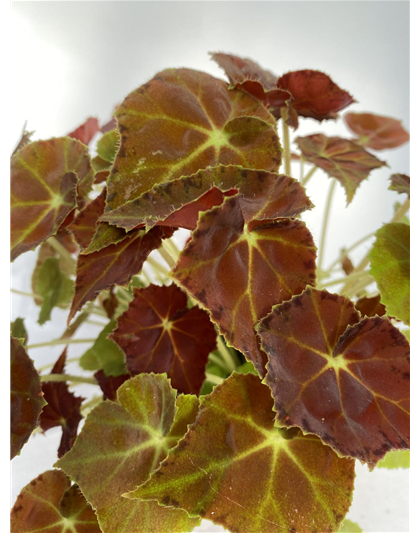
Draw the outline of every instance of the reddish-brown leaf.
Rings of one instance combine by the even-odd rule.
[[[314,433],[341,455],[354,457],[374,465],[391,449],[409,449],[410,422],[409,417],[409,346],[406,337],[387,320],[379,317],[360,319],[360,315],[349,298],[309,288],[301,295],[273,308],[272,312],[259,323],[257,329],[262,341],[262,347],[268,355],[268,362],[266,382],[272,389],[279,423],[286,426],[299,426],[307,433]]]
[[[300,70],[287,73],[280,77],[277,82],[277,87],[290,93],[293,98],[290,105],[297,113],[300,116],[312,118],[321,122],[326,119],[334,119],[338,117],[337,112],[355,102],[352,96],[333,82],[329,76],[322,72],[314,70]]]
[[[38,374],[34,367],[33,363],[27,354],[26,350],[19,340],[11,337],[11,368],[10,372],[11,412],[11,459],[18,455],[24,445],[28,440],[32,432],[35,428],[37,420],[45,403],[42,397],[41,385]]]
[[[367,178],[371,170],[385,166],[386,162],[380,160],[357,144],[349,140],[336,137],[327,137],[322,134],[316,134],[305,137],[299,137],[295,140],[306,160],[325,170],[328,175],[337,179],[345,189],[347,200],[349,204],[362,181]]]
[[[115,112],[121,137],[121,143],[108,182],[107,210],[113,210],[137,198],[152,188],[156,184],[191,175],[201,169],[220,164],[234,164],[276,172],[280,163],[281,155],[279,142],[275,127],[275,120],[262,104],[242,91],[229,90],[226,83],[207,74],[187,69],[173,69],[161,72],[144,85],[127,96]]]
[[[112,212],[106,213],[100,218],[128,229],[131,229],[144,222],[149,228],[156,224],[194,229],[197,224],[199,211],[205,211],[216,205],[221,205],[225,196],[240,192],[242,209],[246,220],[256,219],[261,220],[279,217],[289,217],[298,215],[303,211],[311,208],[312,204],[306,195],[304,190],[297,181],[289,177],[268,172],[245,169],[234,165],[225,166],[219,165],[218,167],[208,168],[193,175],[157,185],[137,199]]]
[[[348,128],[359,136],[358,143],[375,150],[381,150],[395,148],[409,141],[409,133],[403,127],[401,121],[385,116],[381,116],[369,113],[347,113],[344,118]]]
[[[117,390],[124,382],[132,377],[130,374],[125,374],[118,376],[106,376],[102,370],[98,370],[94,375],[97,380],[100,387],[103,393],[103,399],[116,400],[117,394],[116,395]]]
[[[105,207],[106,189],[104,189],[100,195],[85,206],[74,220],[69,227],[80,247],[84,249],[88,247],[94,235],[97,228],[97,223],[99,218],[103,212]]]
[[[116,286],[112,285],[109,290],[109,295],[108,297],[103,299],[101,303],[106,312],[109,319],[112,319],[118,306],[119,302],[117,297],[115,293],[115,287]]]
[[[79,255],[76,273],[75,293],[68,320],[69,324],[75,314],[86,302],[94,300],[100,292],[114,284],[125,285],[131,280],[132,276],[140,272],[144,262],[152,251],[160,247],[162,239],[171,237],[174,229],[157,227],[146,233],[141,230],[135,230],[125,239],[117,244],[113,244],[88,255]]]
[[[410,198],[410,177],[404,174],[393,174],[390,178],[391,184],[388,188],[401,194],[407,194]]]
[[[151,285],[144,289],[134,289],[134,298],[129,307],[118,319],[117,327],[110,336],[126,354],[127,369],[133,375],[145,372],[166,373],[171,380],[172,386],[181,393],[198,395],[205,379],[205,370],[209,353],[216,349],[216,333],[207,313],[196,306],[188,310],[188,297],[175,284],[168,286]]]
[[[39,418],[39,424],[44,432],[54,427],[62,426],[62,436],[58,450],[58,457],[60,457],[70,450],[77,435],[77,431],[79,423],[83,418],[80,411],[80,405],[85,399],[81,397],[77,397],[69,391],[67,383],[63,382],[44,382],[42,385],[42,390],[48,405],[44,408]],[[51,374],[63,374],[65,366],[67,347],[57,361],[51,371]]]
[[[356,303],[355,302],[355,307],[361,314],[364,317],[384,316],[386,313],[386,309],[384,305],[380,301],[380,294],[374,297],[365,297],[358,299]]]
[[[316,251],[311,234],[302,221],[281,217],[282,207],[280,202],[276,220],[257,221],[247,222],[247,209],[253,204],[241,206],[240,195],[225,200],[223,205],[201,214],[197,229],[193,232],[191,240],[181,254],[172,276],[207,309],[229,344],[242,352],[254,364],[261,375],[265,374],[266,355],[260,351],[253,326],[271,310],[272,305],[288,299],[293,295],[301,293],[308,284],[313,284],[315,279],[315,263]]]
[[[346,275],[347,275],[351,274],[354,270],[354,266],[350,258],[346,255],[344,255],[341,260],[341,266]]]
[[[97,118],[89,117],[85,122],[70,133],[67,136],[78,140],[84,144],[88,145],[94,136],[99,130],[99,123]]]

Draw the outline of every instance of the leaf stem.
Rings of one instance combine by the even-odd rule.
[[[287,108],[282,106],[281,113],[282,117],[283,135],[283,145],[284,167],[284,171],[287,176],[291,176],[291,165],[290,148],[289,127],[287,123]]]
[[[347,282],[348,281],[352,280],[356,280],[368,277],[372,280],[370,281],[373,282],[373,279],[367,271],[363,271],[361,272],[353,273],[347,276],[337,279],[331,280],[327,282],[320,284],[320,288],[324,288],[329,286]]]
[[[224,380],[222,377],[206,372],[206,380],[216,385],[222,384]]]
[[[329,267],[326,271],[328,273],[342,260],[343,256],[348,254],[348,253],[356,248],[367,240],[371,238],[375,235],[375,232],[373,232],[360,239],[353,244],[348,248],[343,250],[343,252],[338,259],[335,260]]]
[[[149,256],[147,259],[147,261],[152,267],[155,271],[157,273],[166,276],[168,272],[166,268],[163,266],[157,261],[151,257]]]
[[[232,372],[235,370],[236,366],[235,358],[229,349],[225,344],[220,335],[217,338],[217,348],[226,365],[226,369],[230,372]]]
[[[325,249],[327,231],[330,213],[331,212],[332,200],[335,188],[337,181],[333,179],[328,192],[326,206],[324,212],[323,222],[322,226],[320,242],[318,260],[318,272],[322,272],[322,267]]]
[[[48,244],[59,254],[61,259],[65,262],[72,271],[74,271],[76,267],[76,261],[61,243],[54,237],[50,237],[48,240]]]
[[[81,383],[97,385],[99,384],[95,378],[91,378],[80,376],[74,375],[60,374],[48,374],[40,376],[40,382],[66,382]]]
[[[171,269],[175,266],[175,262],[170,253],[165,249],[163,245],[157,250],[157,251],[168,265]]]
[[[392,220],[391,219],[391,223],[400,222],[403,218],[409,209],[410,207],[410,200],[408,197],[406,200],[400,207],[395,214]]]
[[[313,166],[313,167],[306,175],[301,181],[301,185],[304,186],[307,184],[307,183],[315,173],[316,172],[318,168],[317,166]]]
[[[50,363],[39,368],[38,371],[38,372],[42,372],[49,369],[53,367],[55,363]],[[69,363],[78,362],[80,359],[80,357],[73,357],[75,358],[70,358],[66,359],[66,364]]]
[[[57,345],[82,344],[93,343],[96,341],[96,338],[86,339],[73,339],[69,338],[67,339],[56,339],[51,341],[33,344],[27,346],[28,349],[44,347],[52,346]]]
[[[104,400],[102,396],[95,396],[81,405],[81,411],[84,416],[100,403]]]

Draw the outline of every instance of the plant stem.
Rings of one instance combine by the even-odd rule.
[[[94,407],[103,401],[103,397],[101,396],[95,396],[89,400],[83,404],[82,403],[81,410],[81,411],[83,415],[87,414],[87,412],[91,411]]]
[[[155,272],[159,274],[164,274],[162,275],[166,276],[168,272],[166,268],[163,266],[157,261],[151,257],[149,256],[147,259],[147,261],[152,267],[155,271]]]
[[[302,184],[304,177],[304,163],[305,161],[302,155],[300,158],[300,181]]]
[[[48,241],[48,244],[59,254],[61,259],[67,264],[70,269],[74,271],[76,267],[76,261],[61,243],[54,237],[50,237]]]
[[[375,235],[375,232],[372,232],[364,237],[355,242],[355,243],[348,248],[344,250],[343,251],[339,258],[334,261],[326,271],[328,273],[342,260],[343,256],[348,254],[348,253],[356,248],[367,240],[371,238]]]
[[[39,296],[33,293],[29,293],[24,291],[16,290],[18,289],[11,288],[11,292],[15,294],[16,294],[33,298],[40,298]]]
[[[66,382],[81,383],[97,385],[99,384],[95,378],[90,378],[81,376],[62,374],[48,374],[40,376],[40,382]]]
[[[171,240],[172,239],[167,239],[162,241],[162,246],[168,253],[171,257],[175,264],[177,263],[180,251],[177,248]]]
[[[410,207],[410,200],[408,197],[406,200],[400,207],[395,214],[392,220],[391,219],[391,223],[393,223],[401,221],[409,209]]]
[[[284,167],[285,175],[290,176],[291,174],[291,162],[290,149],[289,128],[287,122],[287,111],[286,107],[282,107],[281,112],[282,117],[283,133],[283,145]]]
[[[210,373],[206,372],[206,380],[216,385],[222,384],[224,380],[224,379],[219,376],[214,375]]]
[[[373,279],[367,271],[363,271],[361,272],[353,273],[347,276],[320,284],[320,288],[324,288],[329,286],[347,282],[348,281],[353,280],[357,280],[368,277],[371,278],[372,283]]]
[[[322,265],[324,256],[327,230],[332,203],[333,195],[337,181],[334,178],[330,186],[327,198],[326,206],[324,212],[322,228],[320,241],[318,261],[318,270],[321,274],[322,270]]]
[[[92,325],[99,326],[103,328],[106,325],[103,323],[98,321],[90,320],[86,320],[86,323]]]
[[[89,339],[56,339],[51,341],[33,344],[27,346],[28,349],[44,347],[52,346],[57,345],[62,345],[90,343],[94,343],[96,340],[96,338],[93,338]]]
[[[39,368],[38,371],[38,372],[42,372],[49,369],[53,367],[55,363],[50,363]],[[78,362],[80,358],[81,357],[76,357],[72,358],[66,359],[66,364],[69,363]]]
[[[302,186],[305,186],[307,183],[315,173],[317,171],[318,167],[314,166],[313,167],[306,175],[301,181]]]
[[[158,252],[171,269],[175,266],[175,262],[171,255],[162,245],[158,250]]]
[[[215,364],[219,367],[223,369],[225,369],[225,364],[223,359],[217,352],[213,352],[209,354],[209,361]]]
[[[226,367],[226,368],[229,372],[233,372],[236,368],[236,364],[235,359],[232,354],[228,347],[225,344],[219,334],[217,338],[217,347],[219,352],[225,363]]]

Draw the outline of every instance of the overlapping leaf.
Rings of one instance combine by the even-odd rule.
[[[142,223],[149,227],[164,223],[171,226],[192,229],[196,227],[199,211],[204,211],[223,202],[223,193],[239,191],[243,197],[241,201],[243,209],[247,211],[247,217],[262,220],[279,216],[294,216],[313,206],[296,180],[286,176],[264,171],[246,169],[232,165],[226,166],[220,165],[216,167],[198,171],[196,174],[165,183],[155,185],[151,190],[120,208],[104,214],[101,218],[129,230]]]
[[[381,299],[386,308],[389,315],[401,320],[410,325],[410,226],[403,223],[391,223],[385,225],[375,233],[376,239],[369,254],[370,263],[371,265],[370,272],[377,284],[381,295]]]
[[[59,258],[53,257],[47,257],[43,263],[36,269],[35,278],[36,293],[42,301],[38,322],[41,325],[50,320],[52,311],[55,306],[66,308],[70,305],[74,291],[74,282],[61,270]]]
[[[117,344],[108,338],[108,337],[115,328],[117,324],[115,320],[111,320],[107,326],[102,330],[92,347],[87,350],[82,356],[79,361],[80,366],[84,369],[89,370],[103,370],[106,376],[118,376],[127,373],[124,354]]]
[[[389,190],[395,191],[401,194],[407,194],[410,198],[410,177],[404,174],[394,174],[390,176],[391,185],[389,186]]]
[[[94,136],[99,130],[99,123],[97,119],[93,117],[89,117],[84,123],[75,129],[75,130],[68,134],[68,137],[78,140],[84,144],[88,146]]]
[[[384,166],[386,163],[380,160],[357,144],[349,140],[336,137],[327,137],[322,134],[317,134],[304,137],[299,137],[295,140],[306,160],[325,170],[328,175],[337,179],[345,189],[348,204],[352,200],[355,193],[361,182],[368,177],[371,170]]]
[[[200,521],[188,517],[187,513],[181,510],[161,508],[156,502],[143,502],[126,499],[120,495],[144,482],[166,456],[168,452],[186,432],[187,428],[196,418],[199,400],[193,396],[177,396],[164,375],[143,374],[126,381],[118,390],[116,402],[106,401],[96,407],[88,416],[84,426],[71,451],[56,463],[77,482],[86,498],[96,510],[102,533],[145,533],[162,533],[176,531],[191,531]]]
[[[103,399],[116,400],[117,396],[117,391],[120,386],[126,381],[132,377],[128,374],[124,374],[119,376],[106,376],[102,370],[98,370],[94,375],[103,393]]]
[[[409,141],[409,134],[403,127],[401,121],[389,117],[381,116],[370,113],[347,113],[344,118],[346,123],[350,130],[359,136],[358,143],[375,150],[381,150],[395,148]]]
[[[372,317],[376,315],[380,316],[384,316],[386,314],[386,310],[385,306],[381,303],[380,299],[382,298],[378,295],[374,297],[365,297],[358,299],[355,304],[355,308],[361,313],[362,317]]]
[[[410,451],[406,450],[401,450],[399,451],[392,451],[388,452],[382,460],[378,462],[377,467],[380,468],[393,469],[402,468],[406,469],[410,467]]]
[[[205,370],[209,353],[216,349],[216,333],[207,313],[196,306],[188,309],[188,297],[175,284],[168,286],[151,285],[144,289],[134,289],[134,298],[127,311],[118,318],[118,326],[110,336],[125,352],[128,371],[133,375],[145,372],[167,373],[173,387],[182,393],[198,394],[205,379]]]
[[[121,137],[121,144],[108,183],[107,210],[113,210],[140,196],[152,188],[155,184],[190,175],[209,166],[236,164],[245,167],[276,171],[280,163],[280,145],[275,129],[275,121],[262,104],[241,91],[229,91],[226,83],[207,74],[187,69],[164,70],[128,96],[115,112]]]
[[[138,274],[149,254],[161,245],[162,239],[170,237],[174,232],[171,228],[156,227],[146,233],[142,230],[138,230],[131,234],[125,239],[117,244],[108,246],[96,252],[86,255],[79,255],[76,276],[75,293],[68,321],[72,319],[77,311],[82,308],[85,303],[94,299],[103,290],[115,284],[122,285],[128,284],[133,275]]]
[[[288,299],[293,295],[301,293],[308,284],[313,284],[315,279],[315,263],[316,251],[311,234],[302,222],[294,219],[282,218],[284,205],[280,200],[278,208],[269,209],[270,217],[277,220],[248,221],[255,215],[253,204],[239,195],[225,200],[224,204],[200,215],[199,223],[172,274],[175,280],[180,284],[210,311],[211,318],[217,325],[229,344],[239,350],[254,364],[261,375],[265,373],[266,356],[260,351],[253,328],[256,323],[271,310],[272,305]],[[270,205],[269,197],[267,205],[263,206],[257,202],[257,213]],[[303,210],[307,200],[303,193]],[[287,217],[289,207],[287,204],[284,211]]]
[[[46,382],[42,384],[42,390],[45,399],[48,405],[44,408],[39,418],[39,424],[44,432],[54,427],[62,427],[62,435],[58,451],[58,457],[64,455],[72,446],[76,437],[79,423],[82,419],[80,407],[85,398],[75,396],[75,395],[69,391],[67,383],[63,382]],[[51,374],[63,374],[65,366],[67,348],[65,349],[51,370]]]
[[[185,509],[193,516],[201,516],[236,533],[281,533],[288,531],[326,532],[336,530],[350,507],[354,478],[354,460],[340,458],[315,436],[305,436],[297,429],[287,430],[273,427],[273,401],[270,391],[255,375],[234,373],[208,396],[203,397],[199,416],[179,444],[146,483],[126,496],[157,501],[162,505]]]
[[[24,324],[24,319],[19,317],[14,320],[14,321],[11,325],[11,336],[15,338],[16,339],[20,340],[22,345],[26,346],[28,341],[28,334],[26,328]]]
[[[54,138],[47,141],[37,141],[29,144],[15,154],[11,161],[11,255],[13,260],[22,253],[34,248],[50,236],[55,234],[66,217],[76,206],[76,195],[85,196],[90,189],[93,179],[93,174],[87,149],[81,142],[68,138]]]
[[[379,317],[361,319],[350,300],[345,297],[309,288],[301,295],[273,308],[272,312],[258,324],[257,330],[262,340],[261,345],[268,355],[268,369],[266,382],[272,388],[279,423],[288,426],[299,426],[307,433],[316,434],[341,455],[354,457],[375,465],[390,449],[405,449],[409,447],[409,372],[409,345],[404,335],[387,320]]]
[[[28,440],[32,432],[35,428],[37,420],[45,403],[43,399],[39,377],[24,347],[18,339],[11,337],[11,367],[10,376],[11,382],[10,386],[11,396],[11,459],[18,455],[24,445]]]
[[[19,495],[11,513],[11,533],[29,533],[33,532],[58,533],[101,533],[94,511],[90,507],[76,485],[70,486],[70,481],[64,473],[58,470],[51,470],[43,473],[24,487]]]

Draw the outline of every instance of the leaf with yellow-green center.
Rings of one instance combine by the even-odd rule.
[[[93,171],[91,167],[87,147],[80,142],[71,138],[65,137],[30,143],[15,154],[11,160],[11,256],[13,260],[21,254],[32,249],[52,235],[55,235],[68,214],[76,207],[76,196],[84,197],[90,191],[93,180]]]
[[[280,305],[275,306],[270,314],[261,321],[256,328],[261,339],[261,347],[268,355],[267,375],[265,380],[273,392],[278,425],[298,426],[306,433],[316,434],[340,455],[354,457],[373,466],[391,449],[409,449],[410,437],[410,368],[409,345],[403,334],[386,319],[378,317],[360,319],[360,315],[349,298],[308,288],[305,292]]]
[[[161,508],[156,502],[141,502],[123,498],[122,494],[145,482],[171,449],[185,433],[189,424],[195,420],[198,408],[198,399],[193,396],[179,396],[176,400],[176,395],[165,375],[143,374],[124,382],[117,392],[117,401],[106,401],[96,407],[88,416],[84,426],[73,447],[56,465],[63,470],[78,484],[89,503],[95,508],[103,533],[156,533],[190,531],[199,523],[196,519],[190,519],[185,511]]]
[[[90,507],[76,485],[70,486],[70,480],[64,473],[58,470],[53,470],[44,472],[22,489],[11,512],[11,533],[101,533],[94,511]]]
[[[205,73],[187,69],[169,69],[159,73],[147,83],[128,95],[115,112],[121,139],[121,143],[108,182],[107,211],[111,211],[137,198],[157,184],[190,175],[209,166],[234,164],[249,168],[277,171],[281,158],[280,144],[275,128],[275,120],[263,104],[239,90],[229,90],[226,83]]]
[[[408,325],[410,324],[410,226],[403,223],[391,223],[385,225],[375,233],[376,239],[369,254],[369,258],[371,266],[370,273],[377,283],[381,296],[381,300],[386,307],[387,314],[403,321]]]
[[[200,516],[237,533],[283,533],[287,531],[324,532],[336,530],[350,507],[354,481],[354,460],[338,457],[332,449],[324,445],[316,436],[305,436],[297,429],[286,430],[273,427],[273,400],[269,390],[256,375],[234,373],[209,395],[202,397],[199,415],[184,437],[148,481],[125,496],[147,500],[156,500],[162,505],[185,509],[192,516]]]
[[[378,468],[395,469],[399,468],[408,469],[410,466],[410,450],[401,450],[399,451],[389,451],[386,455],[377,465]]]
[[[225,199],[223,205],[201,214],[197,229],[192,233],[191,240],[180,255],[178,263],[172,273],[172,277],[209,311],[211,319],[216,323],[229,344],[242,352],[255,366],[260,375],[265,375],[266,354],[261,351],[253,328],[257,322],[269,312],[274,304],[290,299],[292,295],[301,293],[308,284],[313,285],[315,278],[315,265],[316,251],[311,234],[303,222],[287,217],[289,213],[287,203],[270,212],[269,218],[280,217],[273,220],[252,220],[256,215],[253,204],[240,195]],[[305,195],[300,199],[306,203]]]

